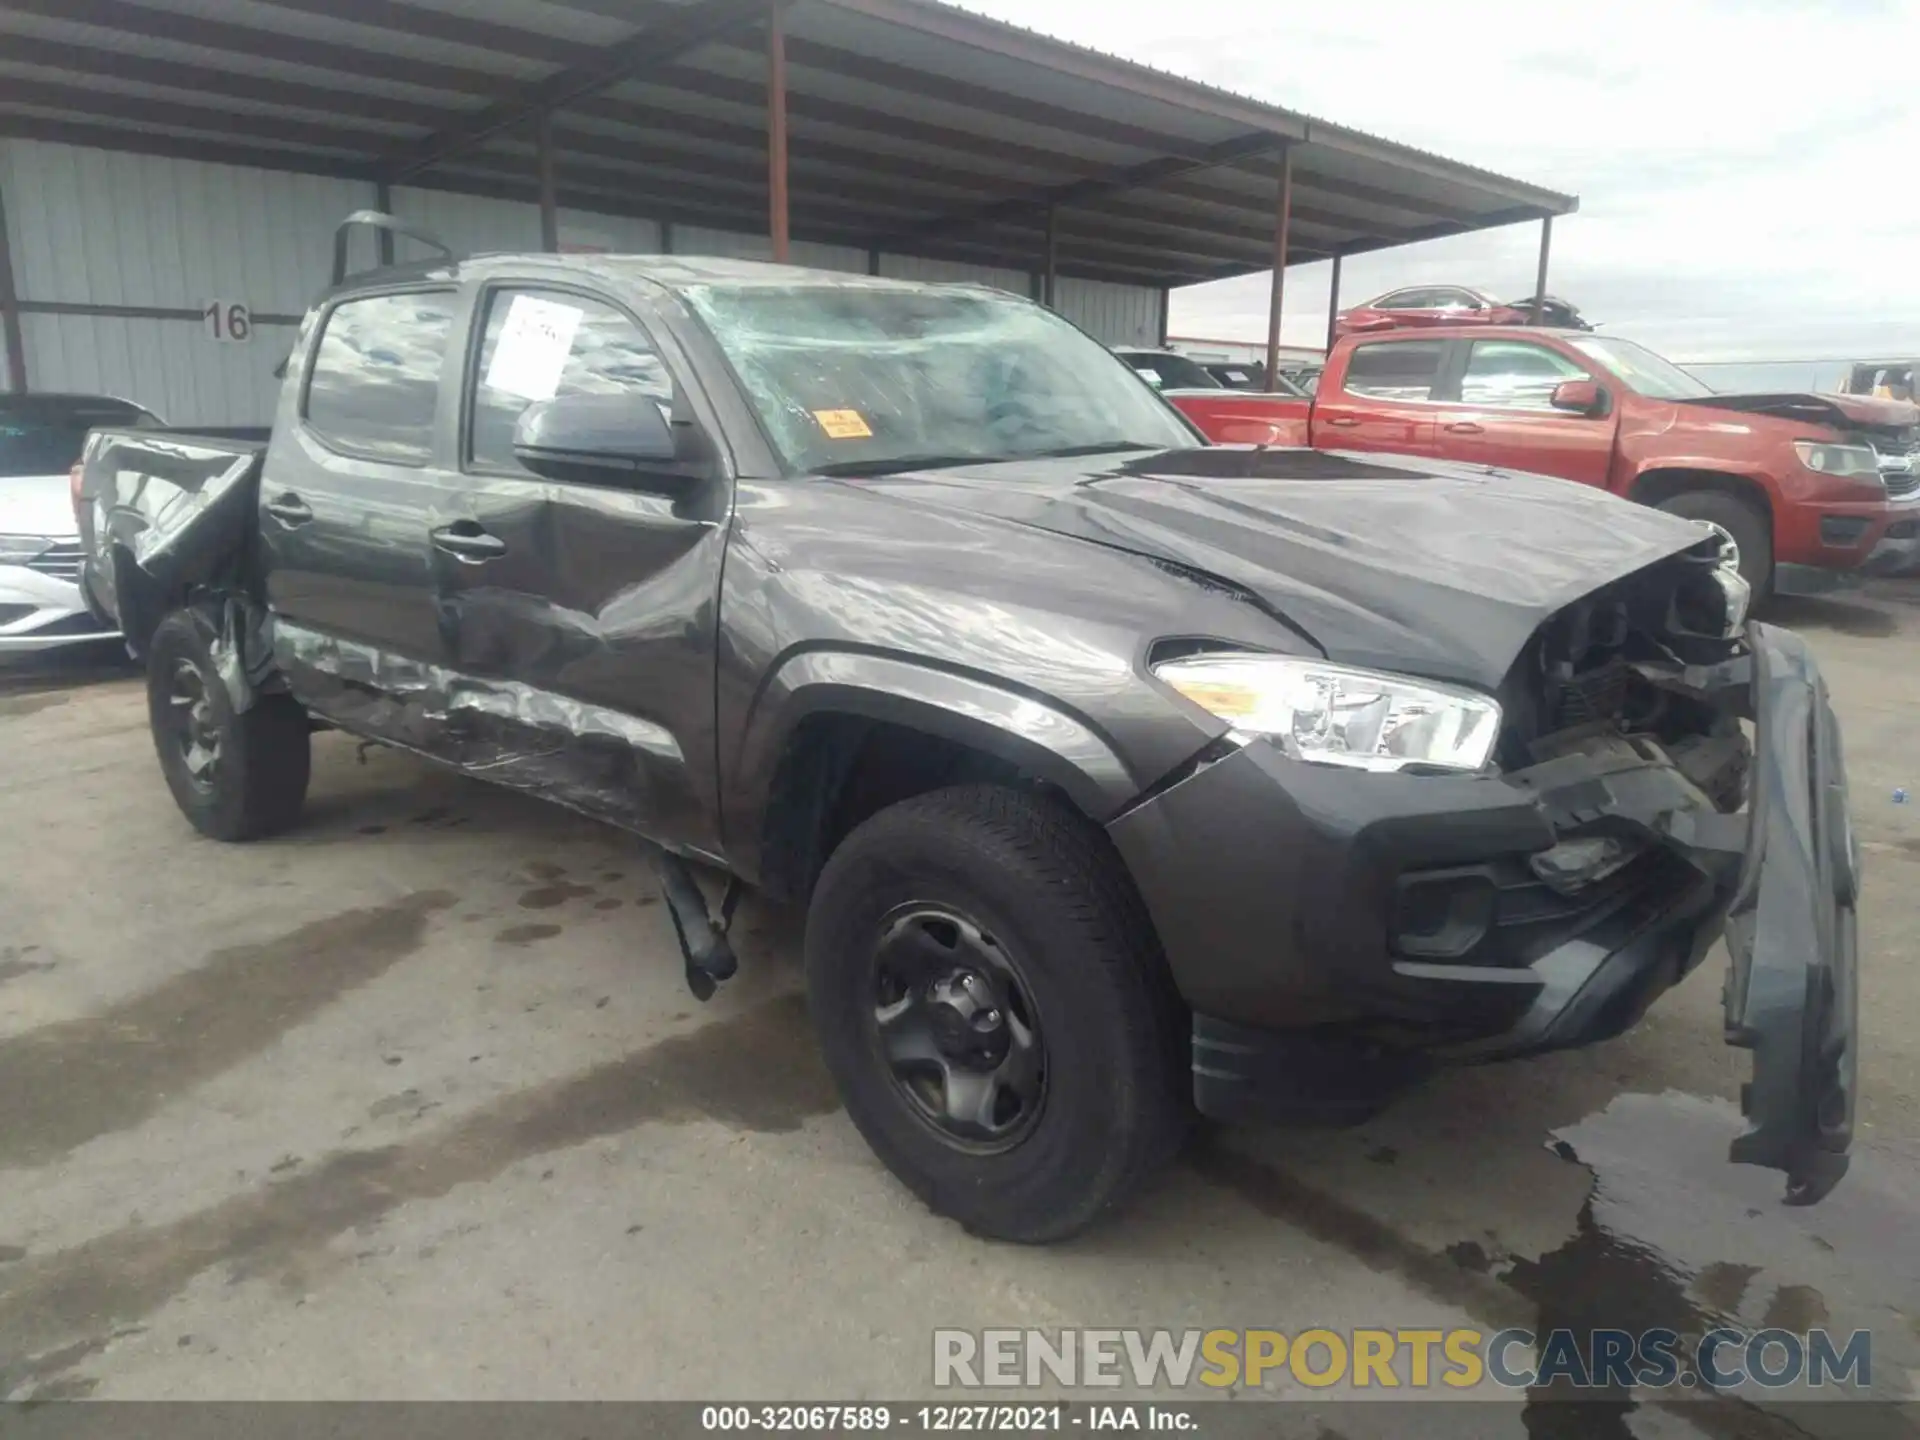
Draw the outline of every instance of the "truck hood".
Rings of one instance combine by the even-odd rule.
[[[78,532],[72,505],[69,476],[64,472],[57,475],[0,478],[0,534],[39,536],[60,539],[75,538]]]
[[[1909,402],[1869,396],[1804,393],[1766,393],[1743,395],[1720,395],[1678,403],[1764,415],[1791,421],[1824,425],[1842,431],[1905,431],[1920,423],[1920,408]]]
[[[1209,447],[1119,460],[1111,469],[1090,470],[1086,459],[1038,461],[912,472],[850,483],[903,500],[968,511],[1137,554],[1239,590],[1309,639],[1330,659],[1496,688],[1541,622],[1582,596],[1702,541],[1703,527],[1583,486],[1542,477],[1390,457],[1237,447]]]

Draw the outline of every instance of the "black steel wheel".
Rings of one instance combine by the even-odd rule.
[[[942,1137],[962,1149],[991,1152],[1017,1146],[1039,1118],[1045,1095],[1047,1056],[1037,1006],[1014,958],[979,923],[943,905],[909,904],[884,921],[873,964],[875,994],[873,1039],[909,1102]]]
[[[974,784],[915,797],[883,810],[857,827],[833,850],[816,885],[806,925],[808,1000],[826,1059],[851,1118],[883,1162],[931,1207],[983,1235],[1035,1244],[1071,1236],[1120,1204],[1180,1146],[1189,1125],[1188,1018],[1174,991],[1154,933],[1123,864],[1102,831],[1061,803],[1034,792]]]
[[[310,740],[307,714],[291,697],[279,694],[259,695],[245,711],[236,710],[212,655],[213,627],[208,617],[187,609],[173,613],[156,630],[147,649],[149,718],[161,770],[182,813],[205,835],[230,842],[259,838],[293,826],[303,807],[310,769]]]

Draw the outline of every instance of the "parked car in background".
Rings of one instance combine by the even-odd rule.
[[[1165,393],[1184,390],[1215,390],[1227,387],[1204,364],[1172,351],[1153,349],[1118,349],[1113,352],[1154,389]]]
[[[1390,452],[1556,476],[1590,485],[1712,525],[1755,592],[1818,593],[1867,573],[1903,573],[1920,564],[1920,409],[1909,403],[1863,397],[1802,394],[1723,395],[1644,347],[1622,339],[1533,327],[1455,327],[1347,337],[1336,344],[1313,400],[1274,417],[1276,441],[1333,450]]]
[[[1572,304],[1554,295],[1502,303],[1483,291],[1457,286],[1411,287],[1389,293],[1337,314],[1335,321],[1335,338],[1352,334],[1447,325],[1520,325],[1537,323],[1560,328],[1588,330],[1592,329]],[[1537,321],[1534,312],[1537,307],[1542,312]]]
[[[74,394],[0,395],[0,658],[113,637],[114,627],[91,611],[78,584],[83,556],[71,491],[71,474],[90,430],[101,425],[142,429],[160,426],[160,420],[141,406],[110,396]]]
[[[1208,373],[1209,367],[1170,351],[1118,350],[1114,353],[1153,387],[1215,444],[1296,444],[1297,418],[1305,393],[1282,378],[1276,391],[1227,386]]]
[[[572,807],[650,839],[691,987],[703,999],[736,968],[724,933],[745,885],[806,908],[807,1009],[852,1122],[907,1187],[978,1234],[1030,1242],[1066,1237],[1111,1211],[1179,1150],[1194,1107],[1224,1119],[1366,1115],[1443,1054],[1483,1061],[1611,1039],[1727,937],[1726,1036],[1754,1054],[1736,1160],[1785,1170],[1794,1199],[1819,1200],[1848,1168],[1856,1042],[1850,834],[1835,722],[1810,653],[1792,634],[1745,622],[1746,593],[1696,528],[1586,489],[1418,461],[1210,447],[1104,349],[1044,307],[1002,292],[717,260],[534,254],[383,270],[336,287],[304,322],[267,446],[101,431],[90,440],[81,497],[129,642],[145,660],[159,768],[185,816],[208,836],[244,840],[297,823],[316,721]],[[731,883],[715,914],[687,860],[720,866]]]
[[[1265,366],[1263,362],[1244,363],[1228,362],[1206,362],[1204,367],[1213,378],[1226,388],[1250,391],[1265,390]]]

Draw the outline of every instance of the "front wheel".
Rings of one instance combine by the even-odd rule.
[[[1669,497],[1656,507],[1668,513],[1705,522],[1715,531],[1721,543],[1723,558],[1734,564],[1749,587],[1756,602],[1768,596],[1774,571],[1772,537],[1768,518],[1753,505],[1734,495],[1718,490],[1692,490]]]
[[[985,1236],[1034,1243],[1065,1239],[1113,1208],[1180,1147],[1189,1119],[1185,1013],[1171,987],[1156,938],[1120,861],[1098,829],[1057,802],[1023,791],[980,784],[934,792],[887,808],[854,830],[828,859],[808,913],[805,950],[809,1003],[826,1058],[852,1120],[884,1163],[931,1207]]]
[[[148,689],[150,724],[162,772],[181,811],[199,832],[222,841],[246,841],[286,830],[296,822],[303,806],[310,770],[309,726],[304,710],[288,695],[261,695],[244,713],[236,712],[218,672],[203,624],[191,611],[171,614],[155,631],[148,648]]]

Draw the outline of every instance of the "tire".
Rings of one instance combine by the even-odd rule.
[[[826,1060],[853,1122],[885,1165],[932,1208],[978,1235],[1043,1244],[1076,1234],[1125,1201],[1150,1173],[1175,1156],[1190,1127],[1189,1022],[1131,879],[1102,832],[1069,809],[1042,796],[993,785],[968,785],[934,792],[893,805],[856,828],[831,854],[815,890],[806,925],[805,962],[809,1003]],[[989,979],[1010,1034],[1029,1026],[1041,1046],[1036,1101],[1015,1108],[1002,1093],[988,1108],[1013,1139],[957,1138],[927,1113],[949,1090],[948,1070],[910,1062],[906,1081],[883,1052],[882,1015],[916,1003],[887,971],[901,934],[914,957],[942,940],[951,916],[958,952],[1011,968]],[[927,991],[967,999],[944,980]]]
[[[287,695],[261,695],[245,713],[236,713],[216,672],[203,620],[183,609],[160,623],[148,645],[149,718],[161,769],[181,813],[204,835],[230,843],[261,838],[292,828],[301,814],[310,773],[309,725],[305,710]],[[198,755],[188,752],[194,740],[207,742]]]
[[[1701,489],[1682,492],[1660,502],[1656,507],[1668,513],[1713,524],[1731,536],[1739,552],[1739,572],[1748,584],[1756,603],[1770,593],[1773,573],[1773,550],[1769,517],[1745,500],[1723,491]]]

